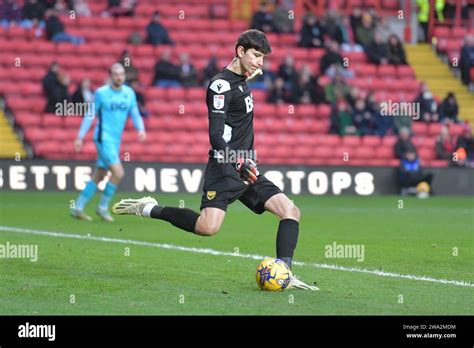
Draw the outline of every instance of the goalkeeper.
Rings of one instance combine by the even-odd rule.
[[[139,199],[125,199],[115,204],[112,210],[114,214],[134,214],[166,221],[181,229],[202,236],[212,236],[218,232],[224,220],[227,206],[238,199],[257,215],[268,211],[280,218],[276,240],[276,256],[291,267],[295,248],[297,244],[299,229],[300,211],[279,188],[260,173],[257,168],[254,147],[253,112],[253,97],[246,81],[261,73],[264,56],[272,51],[265,34],[257,30],[252,29],[244,32],[240,35],[235,47],[235,57],[229,65],[211,79],[207,91],[206,101],[208,109],[209,123],[209,135],[211,146],[208,163],[205,172],[200,214],[192,210],[159,205],[154,198],[146,197]],[[312,290],[318,289],[294,278],[290,286]]]

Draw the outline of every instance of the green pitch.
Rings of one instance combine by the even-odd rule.
[[[252,254],[274,256],[277,219],[268,213],[261,216],[254,215],[238,202],[230,207],[222,230],[215,237],[203,238],[177,229],[165,222],[132,216],[117,216],[114,223],[108,224],[98,220],[87,222],[73,220],[68,214],[69,201],[77,196],[72,193],[34,193],[0,192],[0,244],[32,244],[38,246],[38,261],[32,262],[28,259],[0,258],[0,314],[137,314],[155,315],[208,314],[350,314],[474,314],[474,279],[474,202],[472,198],[448,198],[434,197],[428,200],[394,197],[293,197],[302,212],[300,237],[295,259],[306,264],[294,266],[294,272],[305,282],[318,285],[322,291],[314,292],[290,290],[279,293],[270,293],[259,290],[255,282],[255,270],[260,260],[251,259]],[[356,245],[364,247],[363,258],[328,258],[327,246],[338,245]],[[168,206],[184,203],[187,208],[198,209],[200,194],[190,195],[162,195],[157,199]],[[396,275],[392,277],[351,271],[351,266],[360,269],[377,270]],[[106,241],[91,239],[65,238],[63,234],[97,237],[108,237]],[[317,264],[342,265],[345,270],[319,268]],[[209,249],[230,254],[213,255],[212,251],[196,252],[188,248]],[[35,231],[61,232],[58,236],[30,234]],[[115,200],[142,195],[119,193]],[[413,280],[411,276],[431,278],[435,281]],[[86,210],[92,215],[97,198]],[[20,228],[17,232],[8,231],[4,226]],[[457,284],[444,284],[442,280],[455,280]],[[235,256],[231,253],[250,254],[245,257]],[[31,233],[17,233],[26,227]],[[175,247],[164,248],[161,244],[171,244]],[[176,247],[187,247],[180,251]]]

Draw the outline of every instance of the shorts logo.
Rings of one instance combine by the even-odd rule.
[[[223,108],[224,107],[225,97],[224,95],[214,95],[214,97],[213,104],[214,108],[219,110]]]
[[[211,200],[215,198],[216,194],[216,191],[207,191],[207,199]]]

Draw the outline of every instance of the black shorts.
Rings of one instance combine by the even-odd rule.
[[[239,199],[245,205],[256,214],[262,214],[265,210],[264,205],[269,198],[282,192],[275,184],[262,175],[260,175],[255,183],[247,186],[239,177],[238,173],[231,164],[223,164],[219,163],[214,159],[210,159],[205,171],[203,192],[200,209],[211,207],[217,208],[226,211],[228,205]]]

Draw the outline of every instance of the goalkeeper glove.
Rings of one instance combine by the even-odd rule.
[[[256,164],[252,159],[248,158],[244,159],[245,158],[241,158],[236,161],[235,167],[240,176],[241,179],[250,183],[251,184],[255,183],[257,180],[259,175],[260,175]]]

